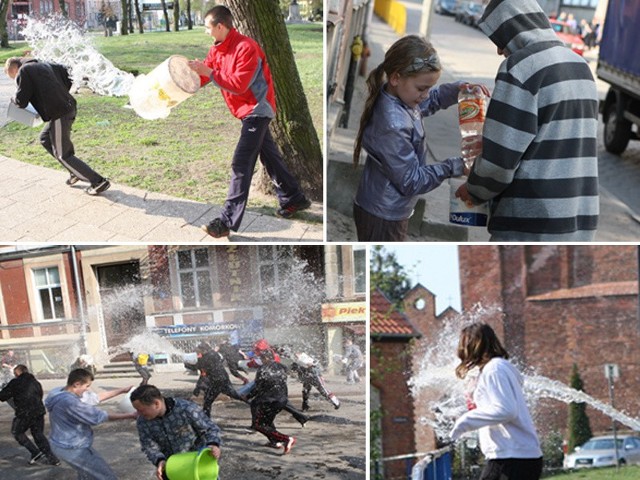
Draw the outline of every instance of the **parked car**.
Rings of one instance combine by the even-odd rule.
[[[573,32],[567,23],[555,20],[550,20],[551,25],[557,36],[566,46],[570,48],[576,53],[580,55],[584,55],[584,41],[578,34]]]
[[[563,464],[565,468],[583,468],[596,467],[615,466],[615,451],[614,436],[604,436],[594,437],[581,446],[576,448],[574,452],[565,456]],[[640,464],[640,437],[628,435],[617,435],[618,457],[620,465],[629,464]]]
[[[472,26],[477,27],[479,21],[482,16],[485,7],[481,4],[475,1],[466,1],[461,3],[456,11],[456,20],[464,24]]]
[[[436,0],[434,9],[436,13],[443,15],[455,15],[457,0]]]

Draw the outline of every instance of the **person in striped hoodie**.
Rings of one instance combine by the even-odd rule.
[[[587,63],[559,40],[536,0],[490,0],[479,24],[482,31],[496,44],[498,53],[506,57],[498,71],[484,126],[482,155],[475,161],[466,183],[455,194],[468,203],[479,204],[489,201],[491,214],[488,226],[492,241],[593,241],[599,212],[597,159],[597,129],[598,99],[595,81]]]

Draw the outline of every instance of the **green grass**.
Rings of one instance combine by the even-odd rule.
[[[102,97],[84,89],[77,95],[78,113],[72,136],[77,155],[97,171],[117,183],[203,202],[222,203],[227,193],[231,158],[240,133],[240,121],[230,114],[217,88],[209,85],[175,108],[167,119],[149,121],[140,118],[130,109],[125,108],[127,97]],[[179,54],[192,58],[205,58],[211,43],[201,26],[191,31],[171,32],[155,32],[112,37],[88,36],[98,50],[118,68],[135,73],[148,73],[172,54]],[[322,74],[323,40],[321,27],[310,23],[287,27],[315,128],[322,143],[323,123]],[[11,123],[0,129],[0,153],[25,162],[58,169],[63,169],[40,145],[38,140],[39,130]],[[27,44],[15,42],[10,49],[0,49],[0,62],[11,56],[23,54],[28,48]],[[274,207],[274,199],[261,197],[252,192],[249,207],[254,208]]]
[[[553,477],[546,476],[543,478],[551,478],[554,480],[640,480],[640,467],[636,466],[624,466],[618,471],[614,468],[581,469],[570,473],[565,473],[552,476]]]

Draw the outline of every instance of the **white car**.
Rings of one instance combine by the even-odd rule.
[[[614,436],[605,436],[593,437],[583,445],[570,454],[565,456],[563,464],[564,468],[580,468],[616,466],[616,456],[615,451]],[[618,453],[618,457],[620,465],[629,464],[640,464],[640,437],[628,435],[617,435]]]

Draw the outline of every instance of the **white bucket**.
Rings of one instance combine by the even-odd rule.
[[[123,397],[120,401],[118,405],[118,410],[123,413],[133,413],[137,411],[133,406],[130,399],[132,393],[135,388],[131,388]]]
[[[7,110],[7,115],[8,119],[21,123],[30,127],[35,127],[44,123],[40,116],[32,105],[28,104],[26,108],[23,109],[18,107],[16,104],[10,101]]]
[[[166,118],[169,114],[171,109],[196,93],[200,87],[200,77],[188,65],[188,59],[180,55],[172,55],[147,75],[139,75],[134,81],[129,93],[130,103],[138,115],[146,119]]]
[[[187,354],[183,354],[183,362],[187,364],[194,365],[198,362],[198,358],[197,353],[185,353]]]
[[[489,213],[488,205],[487,203],[470,207],[460,198],[456,198],[455,194],[459,187],[466,182],[466,177],[449,178],[450,190],[450,206],[449,221],[452,223],[467,226],[486,226]]]

